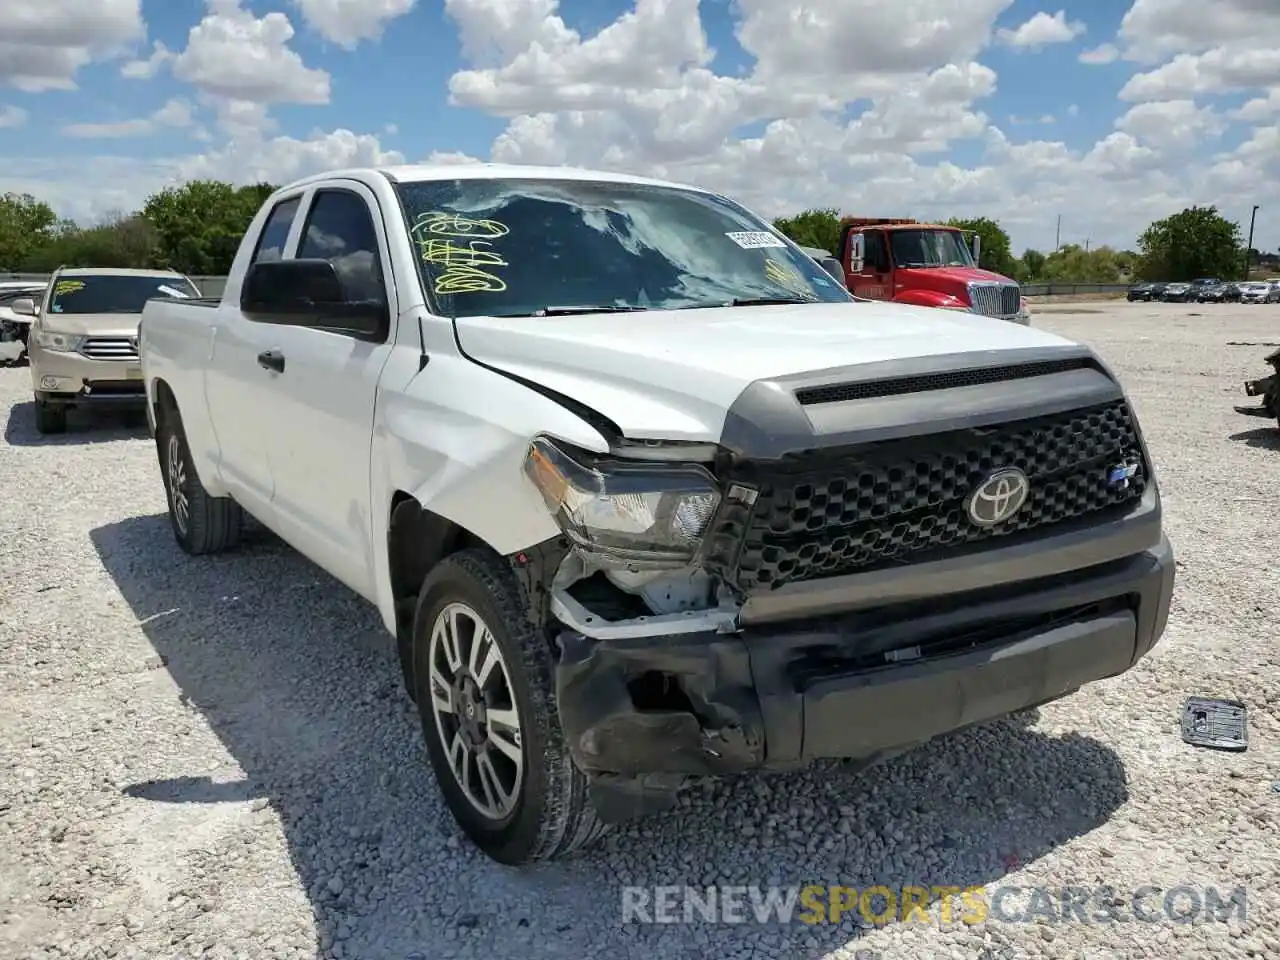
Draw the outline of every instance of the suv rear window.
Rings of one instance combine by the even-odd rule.
[[[146,301],[154,297],[199,298],[199,291],[185,278],[164,276],[74,275],[56,279],[47,312],[55,314],[141,313]]]

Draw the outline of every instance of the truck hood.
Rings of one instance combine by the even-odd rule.
[[[758,380],[906,358],[973,352],[1073,347],[1071,342],[1039,329],[962,312],[875,302],[836,303],[700,309],[542,318],[459,318],[455,323],[461,349],[472,359],[565,396],[611,419],[627,437],[719,442],[728,409],[748,385]]]
[[[110,336],[120,336],[127,337],[136,335],[141,317],[141,313],[68,314],[50,313],[40,317],[41,325],[48,330],[75,335]]]
[[[1011,279],[996,273],[982,269],[959,267],[935,267],[933,268],[902,268],[897,271],[896,282],[904,284],[907,289],[924,289],[952,293],[957,293],[965,290],[969,282],[981,282],[1014,283]]]

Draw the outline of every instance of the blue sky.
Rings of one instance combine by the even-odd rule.
[[[1189,202],[1218,203],[1229,217],[1248,219],[1250,166],[1260,178],[1277,161],[1270,137],[1277,118],[1258,106],[1246,120],[1230,117],[1246,103],[1265,100],[1271,76],[1252,87],[1229,81],[1153,82],[1141,96],[1118,99],[1133,76],[1156,71],[1175,56],[1191,57],[1207,77],[1214,56],[1247,56],[1280,33],[1280,12],[1251,29],[1206,30],[1186,17],[1188,0],[971,0],[904,0],[893,17],[881,0],[796,0],[767,11],[759,0],[641,0],[649,19],[620,38],[613,53],[591,39],[637,6],[633,0],[506,0],[516,17],[494,17],[493,0],[386,0],[380,5],[401,12],[358,40],[342,36],[347,20],[321,23],[313,12],[326,4],[356,21],[374,0],[240,0],[141,0],[102,0],[111,45],[76,35],[75,8],[64,0],[11,0],[49,18],[68,12],[66,47],[85,51],[66,83],[13,76],[0,92],[0,189],[31,190],[82,219],[141,199],[150,190],[188,175],[280,179],[329,163],[453,155],[547,160],[627,168],[717,184],[770,215],[795,207],[823,205],[904,215],[984,212],[1002,219],[1020,246],[1050,246],[1057,213],[1064,215],[1064,240],[1129,245],[1149,220]],[[294,36],[268,38],[262,49],[282,60],[255,64],[240,40],[201,59],[194,27],[207,17],[228,17],[261,38],[268,14],[287,16]],[[699,126],[709,96],[678,99],[700,69],[741,87],[717,93],[731,104]],[[1037,16],[1060,13],[1071,34],[1040,45],[1015,46],[1009,34]],[[941,103],[925,80],[949,65],[967,70],[968,91]],[[125,64],[146,59],[156,41],[170,53],[148,79],[122,75]],[[881,39],[888,48],[900,43],[903,66],[866,67]],[[463,32],[495,46],[494,56],[472,62],[459,46]],[[866,109],[883,111],[878,136],[847,128]],[[800,34],[808,30],[847,37],[848,57]],[[1109,42],[1120,48],[1112,63],[1081,63],[1080,54]],[[827,19],[770,26],[769,18],[807,9]],[[1267,211],[1260,218],[1257,245],[1280,246]],[[677,121],[688,111],[688,127],[664,139],[646,129]],[[459,97],[449,83],[466,71],[480,86]],[[576,113],[584,89],[591,89],[596,112]],[[687,39],[700,24],[713,55]],[[837,101],[818,112],[805,105],[823,94]],[[528,56],[535,43],[548,51],[541,68]],[[985,90],[980,68],[994,71],[994,91]],[[1248,0],[1219,0],[1225,14]],[[923,45],[936,53],[907,65]],[[1120,119],[1138,105],[1141,122]]]

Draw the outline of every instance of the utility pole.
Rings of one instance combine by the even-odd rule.
[[[1086,240],[1085,251],[1087,254],[1090,250],[1091,240],[1088,238]]]
[[[1060,238],[1062,217],[1059,213],[1057,220],[1057,229],[1055,239],[1055,252],[1060,248]]]
[[[1251,215],[1249,233],[1249,237],[1245,253],[1245,267],[1244,280],[1248,281],[1251,264],[1252,254],[1252,247],[1256,214],[1260,207],[1257,205],[1253,205]]]

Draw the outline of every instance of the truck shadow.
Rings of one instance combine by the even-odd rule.
[[[280,542],[265,537],[226,557],[190,559],[177,549],[163,514],[98,527],[90,533],[95,549],[190,707],[197,709],[247,776],[223,785],[199,775],[131,783],[124,792],[144,802],[190,805],[193,826],[207,803],[269,804],[280,822],[294,868],[314,912],[317,957],[341,943],[342,956],[374,960],[426,955],[515,956],[518,944],[555,944],[559,955],[584,957],[625,937],[638,948],[671,958],[734,955],[763,934],[775,939],[775,955],[817,959],[858,940],[854,911],[837,924],[702,923],[623,923],[624,883],[633,887],[733,885],[971,886],[989,884],[1103,823],[1127,798],[1124,771],[1115,752],[1087,736],[1050,736],[1034,728],[1036,712],[966,731],[859,773],[834,763],[808,775],[747,776],[688,793],[677,811],[614,830],[600,845],[570,860],[524,869],[500,868],[464,842],[436,792],[412,706],[403,692],[391,645],[374,610]]]
[[[1257,428],[1231,434],[1229,439],[1254,448],[1273,451],[1280,450],[1280,431],[1274,426]]]
[[[42,435],[35,428],[34,402],[26,401],[12,405],[5,426],[5,441],[12,446],[75,446],[129,439],[148,439],[148,431],[145,411],[141,406],[135,411],[116,409],[93,410],[75,409],[69,411],[67,433]]]

